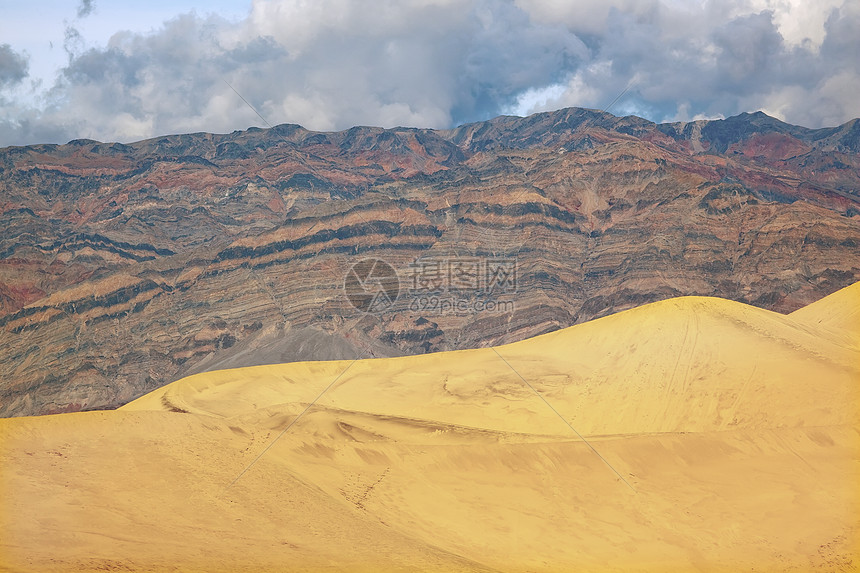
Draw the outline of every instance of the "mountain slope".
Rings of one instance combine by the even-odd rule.
[[[665,300],[496,349],[481,349],[402,358],[287,364],[204,373],[178,381],[114,411],[0,420],[3,495],[0,565],[16,570],[202,570],[415,570],[661,571],[850,570],[857,562],[860,455],[857,384],[860,380],[860,350],[816,326],[841,306],[845,315],[858,311],[857,284],[807,308],[800,320],[729,301],[698,297]]]

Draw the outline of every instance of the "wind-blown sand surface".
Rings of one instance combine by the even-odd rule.
[[[114,411],[0,420],[0,568],[13,571],[126,570],[181,571],[345,570],[670,571],[853,571],[860,567],[860,417],[860,282],[787,316],[715,298],[686,297],[653,304],[503,347],[390,359],[283,364],[205,373],[180,380]],[[296,417],[330,384],[328,391],[296,422]]]

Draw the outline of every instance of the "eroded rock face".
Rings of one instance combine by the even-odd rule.
[[[504,117],[451,130],[355,128],[339,133],[315,133],[291,124],[224,135],[200,134],[168,136],[127,145],[78,140],[65,144],[0,149],[0,415],[7,416],[114,407],[187,374],[208,369],[297,360],[382,356],[476,347],[513,341],[675,295],[716,295],[787,313],[858,280],[860,269],[860,122],[815,131],[788,125],[758,112],[716,121],[661,125],[578,108],[520,118]],[[438,293],[412,289],[420,262],[480,265],[515,261],[516,284],[484,294],[465,287]],[[351,305],[342,288],[350,266],[366,257],[386,260],[401,278],[400,296],[393,306],[367,315]]]

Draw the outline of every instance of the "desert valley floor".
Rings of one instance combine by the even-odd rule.
[[[531,339],[499,347],[386,359],[298,363],[209,372],[180,380],[115,410],[0,420],[0,571],[409,571],[850,571],[859,568],[860,462],[860,282],[786,316],[718,298],[683,297],[650,304]]]

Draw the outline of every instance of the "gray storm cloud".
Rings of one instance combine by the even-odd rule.
[[[0,47],[0,88],[21,82],[28,74],[28,60],[24,55],[17,53],[9,44],[2,44]]]
[[[242,22],[189,14],[172,19],[151,35],[117,32],[104,47],[72,52],[68,64],[40,106],[8,105],[0,111],[0,145],[78,138],[127,141],[168,133],[199,131],[223,132],[262,124],[256,114],[227,86],[227,81],[272,124],[290,122],[325,131],[359,125],[446,127],[508,113],[522,114],[568,106],[604,107],[627,88],[611,112],[638,114],[655,121],[716,117],[761,109],[788,121],[812,127],[838,124],[860,115],[859,8],[853,1],[823,0],[817,3],[768,0],[680,3],[671,0],[638,2],[524,0],[503,2],[431,0],[372,2],[360,0],[322,0],[315,2],[258,0]],[[0,46],[0,87],[20,81],[27,65],[9,46]],[[83,2],[79,11],[92,11],[93,2]]]

